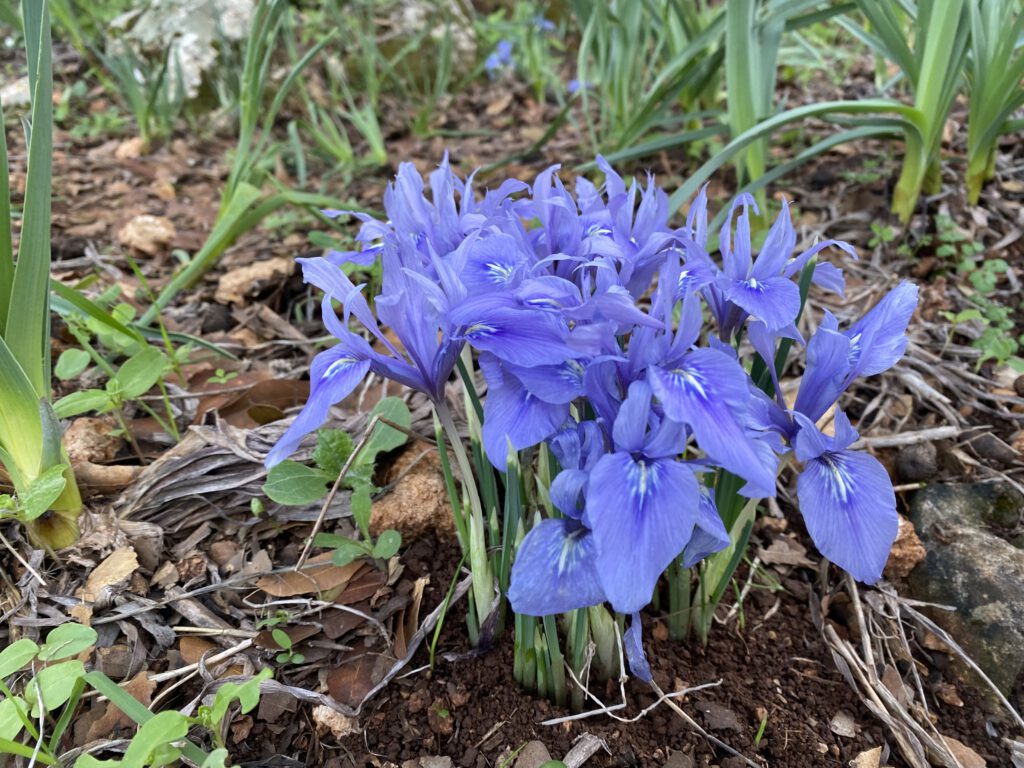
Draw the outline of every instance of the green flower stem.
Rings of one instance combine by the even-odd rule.
[[[469,537],[467,544],[471,565],[473,593],[478,620],[482,623],[490,613],[494,604],[494,589],[484,536],[485,532],[485,520],[479,494],[475,482],[472,466],[447,404],[443,400],[434,403],[435,412],[451,446],[461,473],[463,490],[469,501],[470,513],[468,529]]]

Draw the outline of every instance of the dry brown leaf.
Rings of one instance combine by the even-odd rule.
[[[882,747],[876,747],[860,753],[849,763],[850,768],[880,768]]]
[[[87,741],[92,741],[109,738],[117,728],[135,729],[136,723],[111,702],[107,702],[105,711],[101,718],[92,724],[88,732]],[[152,700],[152,695],[156,687],[156,683],[150,680],[146,671],[141,671],[129,681],[119,686],[127,693],[148,709]]]
[[[197,664],[205,653],[219,649],[217,645],[208,639],[201,637],[188,635],[181,637],[179,643],[179,651],[184,661],[188,664]]]
[[[318,705],[313,708],[311,713],[318,732],[322,737],[328,734],[339,740],[359,731],[358,719],[348,717],[324,705]]]
[[[220,277],[214,299],[223,304],[236,304],[242,306],[248,303],[248,298],[258,292],[260,288],[274,282],[279,282],[292,275],[295,269],[295,260],[289,257],[275,257],[230,270]]]
[[[848,738],[854,738],[857,734],[857,725],[852,715],[844,710],[840,710],[834,715],[829,724],[830,730],[837,735]]]
[[[979,754],[972,749],[955,738],[943,735],[942,738],[947,747],[963,768],[985,768],[987,763]]]
[[[408,648],[408,641],[415,633],[419,627],[419,615],[425,588],[429,583],[429,577],[420,577],[415,581],[411,595],[411,603],[403,612],[397,623],[393,648],[395,657],[401,659],[406,656]]]
[[[330,590],[325,590],[324,599],[329,599],[341,606],[363,601],[372,597],[387,583],[387,574],[371,564],[366,564],[346,585]]]
[[[252,384],[242,391],[208,396],[200,400],[194,423],[202,423],[208,412],[217,411],[221,418],[233,426],[248,429],[267,422],[262,413],[269,409],[279,414],[292,407],[304,404],[309,394],[309,382],[305,381],[266,378],[272,375],[268,372],[251,372],[232,379],[230,383],[232,388]]]
[[[115,550],[91,572],[84,586],[77,591],[76,595],[88,603],[99,603],[106,599],[120,586],[126,582],[139,565],[137,556],[133,548],[126,547]]]
[[[798,542],[790,538],[782,537],[774,540],[768,548],[758,550],[758,555],[765,564],[772,565],[776,564],[803,567],[813,567],[814,563],[806,556],[806,548]]]
[[[177,233],[173,223],[165,217],[143,214],[133,218],[119,231],[118,238],[122,245],[138,250],[151,256],[155,256],[159,254],[174,241]]]
[[[955,686],[948,683],[940,682],[933,685],[933,691],[938,699],[951,706],[960,708],[964,706],[963,700],[961,699]]]
[[[337,566],[330,562],[332,554],[326,553],[310,559],[301,571],[290,570],[277,574],[269,574],[259,579],[256,583],[257,587],[271,596],[280,598],[301,595],[322,593],[335,590],[341,591],[365,565],[364,561],[356,561],[344,566]]]
[[[387,658],[381,654],[359,650],[348,654],[342,661],[340,666],[330,671],[327,676],[327,685],[329,693],[336,701],[354,708],[359,706],[363,699],[383,676],[390,664]]]
[[[324,629],[324,634],[331,640],[337,640],[365,623],[366,619],[362,615],[346,610],[332,610],[323,617],[322,622]],[[358,611],[362,614],[368,614],[372,609],[368,600],[351,606],[353,610]]]

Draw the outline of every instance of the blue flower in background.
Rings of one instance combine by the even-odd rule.
[[[485,59],[485,69],[489,77],[493,79],[503,70],[511,66],[513,61],[512,55],[513,51],[513,45],[511,41],[503,39],[498,42],[494,51]]]

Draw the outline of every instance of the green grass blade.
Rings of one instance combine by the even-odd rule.
[[[768,118],[733,140],[689,177],[685,183],[670,196],[669,211],[679,210],[683,204],[692,197],[703,183],[719,168],[752,142],[771,135],[774,131],[789,124],[813,117],[821,117],[833,114],[893,114],[904,132],[907,145],[906,158],[920,157],[923,152],[924,121],[917,109],[889,99],[868,99],[835,101],[806,105],[790,109]]]
[[[10,190],[8,158],[7,154],[6,141],[0,141],[0,338],[4,338],[14,273],[14,264],[11,225]],[[4,125],[2,105],[0,103],[0,126]]]
[[[31,382],[38,398],[49,398],[49,365],[48,342],[49,332],[48,289],[50,265],[52,114],[52,63],[48,3],[25,1],[23,5],[29,62],[30,83],[32,92],[32,128],[29,139],[24,210],[17,262],[15,266],[5,332],[7,344]]]

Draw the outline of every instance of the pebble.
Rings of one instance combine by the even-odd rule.
[[[551,760],[551,756],[545,745],[541,741],[534,740],[526,743],[517,756],[515,763],[515,768],[538,768],[545,763]]]
[[[903,447],[898,452],[896,458],[896,471],[899,478],[904,482],[932,481],[936,476],[938,471],[938,453],[936,445],[930,441]]]

